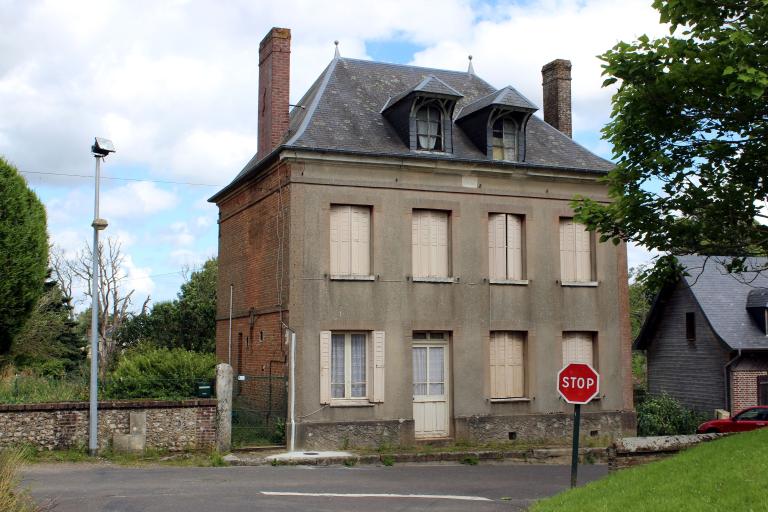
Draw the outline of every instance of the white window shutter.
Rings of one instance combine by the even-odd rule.
[[[561,271],[561,282],[575,282],[575,243],[574,224],[572,219],[568,218],[560,218],[560,249]]]
[[[594,366],[593,351],[594,338],[592,333],[578,332],[569,332],[563,334],[563,360],[564,366],[571,363],[582,363]]]
[[[414,210],[412,213],[412,268],[413,276],[418,277],[424,277],[422,258],[422,235],[421,222],[424,212],[420,210]]]
[[[574,236],[575,242],[574,246],[575,258],[575,281],[580,282],[587,282],[592,280],[591,238],[590,233],[583,224],[574,223]]]
[[[501,366],[499,364],[499,358],[498,354],[499,348],[503,341],[500,337],[498,333],[491,333],[490,344],[490,370],[491,398],[502,398],[504,390],[503,378],[499,375],[503,373]]]
[[[504,214],[491,214],[489,217],[488,229],[489,247],[489,277],[492,279],[506,279],[506,272],[505,235]]]
[[[351,207],[351,265],[350,274],[355,275],[370,275],[370,207]]]
[[[524,339],[522,333],[507,333],[507,366],[508,372],[507,385],[508,397],[524,397]]]
[[[433,212],[433,215],[436,234],[436,256],[433,271],[435,277],[448,277],[448,212]]]
[[[329,404],[331,397],[331,331],[320,331],[320,404]]]
[[[340,207],[332,204],[330,211],[330,268],[331,274],[339,274],[341,273],[339,265],[340,252],[342,251],[340,237],[340,216]]]
[[[378,403],[383,403],[385,398],[385,376],[386,372],[385,365],[385,331],[373,331],[373,348],[374,370],[372,376],[373,380],[372,384],[373,388],[372,401]]]
[[[522,218],[518,215],[506,215],[507,249],[507,279],[522,279]]]

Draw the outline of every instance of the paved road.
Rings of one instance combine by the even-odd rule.
[[[158,467],[128,468],[109,465],[79,464],[52,464],[26,467],[23,480],[38,500],[53,499],[57,505],[55,512],[224,512],[247,511],[413,511],[508,511],[523,510],[534,500],[555,494],[568,486],[570,468],[566,466],[487,464],[475,466],[451,465],[415,465],[338,467],[260,467],[192,468]],[[608,470],[605,466],[580,466],[580,483],[604,476]]]

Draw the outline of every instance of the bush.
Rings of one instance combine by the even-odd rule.
[[[195,397],[195,385],[200,381],[213,381],[215,374],[215,354],[203,354],[182,349],[169,349],[140,346],[124,354],[120,359],[115,369],[105,378],[103,397],[109,399],[156,399],[177,400]]]
[[[44,509],[36,505],[26,490],[19,490],[20,479],[17,473],[18,468],[22,461],[22,455],[19,451],[4,450],[0,452],[0,509],[4,512],[40,512]]]
[[[69,401],[80,401],[88,399],[88,380],[78,377],[68,378],[57,378],[26,370],[18,375],[13,368],[8,367],[0,378],[0,403],[7,404],[56,402]]]
[[[637,406],[638,436],[655,436],[689,434],[695,433],[697,426],[705,419],[693,411],[686,408],[677,400],[666,394],[655,396],[649,395]]]

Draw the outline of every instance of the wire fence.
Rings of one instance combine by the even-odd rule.
[[[285,423],[287,411],[287,378],[283,376],[249,376],[241,375],[236,382],[234,389],[232,419],[232,445],[239,448],[253,446],[285,444]]]

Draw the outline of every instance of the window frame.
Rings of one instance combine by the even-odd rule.
[[[370,354],[370,337],[368,332],[364,331],[331,331],[330,390],[330,395],[331,405],[338,403],[363,402],[368,403],[371,397]],[[354,384],[352,381],[352,335],[362,335],[364,338],[365,359],[363,364],[365,392],[363,396],[352,396],[352,388]],[[333,348],[335,336],[344,336],[344,366],[343,370],[344,382],[344,397],[334,397],[334,387],[340,384],[334,382],[334,365]]]
[[[565,354],[565,344],[569,335],[589,335],[591,342],[591,361],[584,364],[589,364],[596,372],[598,369],[598,333],[594,331],[582,330],[571,330],[569,331],[563,331],[561,338],[561,349],[562,367],[564,367],[568,364],[575,363],[583,363],[583,361],[567,361]]]
[[[694,344],[696,341],[696,316],[695,312],[685,312],[685,337],[686,341],[690,344]]]
[[[452,224],[451,220],[452,212],[451,210],[429,208],[413,208],[411,212],[411,279],[415,282],[451,283],[455,281],[452,275],[452,239],[451,234]],[[415,252],[417,238],[414,238],[414,223],[416,216],[426,212],[432,215],[438,213],[445,217],[445,275],[439,275],[431,269],[437,266],[437,260],[431,261],[431,255],[429,263],[430,269],[428,275],[417,274],[417,267],[416,262],[419,257]],[[421,233],[422,225],[420,219],[419,226],[418,240],[421,240]],[[433,235],[437,240],[437,246],[440,246],[440,238],[439,233]],[[430,232],[430,239],[434,233]],[[423,247],[419,242],[418,247]]]
[[[488,228],[487,232],[488,236],[488,279],[491,284],[528,284],[526,264],[527,264],[526,253],[526,218],[525,214],[500,212],[489,212],[487,221],[488,223]],[[498,216],[502,216],[504,220],[504,277],[496,276],[493,261],[494,256],[493,251],[499,248],[491,246],[495,219]],[[510,269],[509,252],[509,221],[510,217],[515,218],[519,224],[520,239],[519,244],[520,276],[514,277]]]
[[[369,205],[354,204],[332,203],[329,210],[329,231],[328,235],[329,243],[329,276],[331,280],[369,281],[374,280],[373,269],[373,207]],[[341,262],[335,262],[334,257],[334,244],[333,235],[335,210],[346,208],[350,209],[350,219],[348,247],[348,267],[345,272],[334,272],[335,264]],[[353,241],[352,215],[355,215],[355,210],[364,210],[367,214],[367,227],[368,231],[367,250],[367,273],[359,273],[354,271],[353,265],[354,247],[355,241]]]
[[[489,370],[489,384],[488,394],[490,402],[502,402],[529,401],[528,368],[528,333],[524,331],[504,330],[490,331],[489,342],[489,354],[488,358]],[[520,366],[521,376],[521,384],[522,390],[520,394],[507,393],[501,397],[498,393],[494,393],[493,372],[493,359],[494,343],[505,342],[506,344],[508,335],[514,335],[521,344]],[[503,363],[494,365],[506,367],[515,365]],[[508,382],[504,384],[507,390],[514,387]],[[505,377],[510,377],[505,371]],[[505,357],[506,355],[506,345],[505,347]]]
[[[490,125],[491,141],[491,160],[498,161],[508,161],[513,162],[519,160],[519,124],[515,119],[508,115],[500,115],[491,121]],[[500,148],[501,158],[497,158],[496,150]],[[514,140],[512,145],[507,144],[508,138]],[[508,125],[512,133],[508,135],[507,130]],[[501,128],[497,130],[497,123],[501,123]],[[500,132],[501,137],[497,137],[497,132]]]
[[[596,252],[595,233],[586,230],[586,228],[583,224],[576,222],[573,216],[560,216],[558,219],[558,238],[560,270],[560,282],[561,286],[577,286],[593,287],[598,286],[596,274],[597,269],[596,258]],[[582,226],[588,237],[589,257],[589,276],[586,280],[578,278],[578,270],[577,259],[578,255],[576,226]],[[570,222],[574,227],[574,241],[573,248],[564,248],[563,237],[564,222]],[[565,266],[564,253],[572,253],[574,260],[574,279],[565,279]]]

